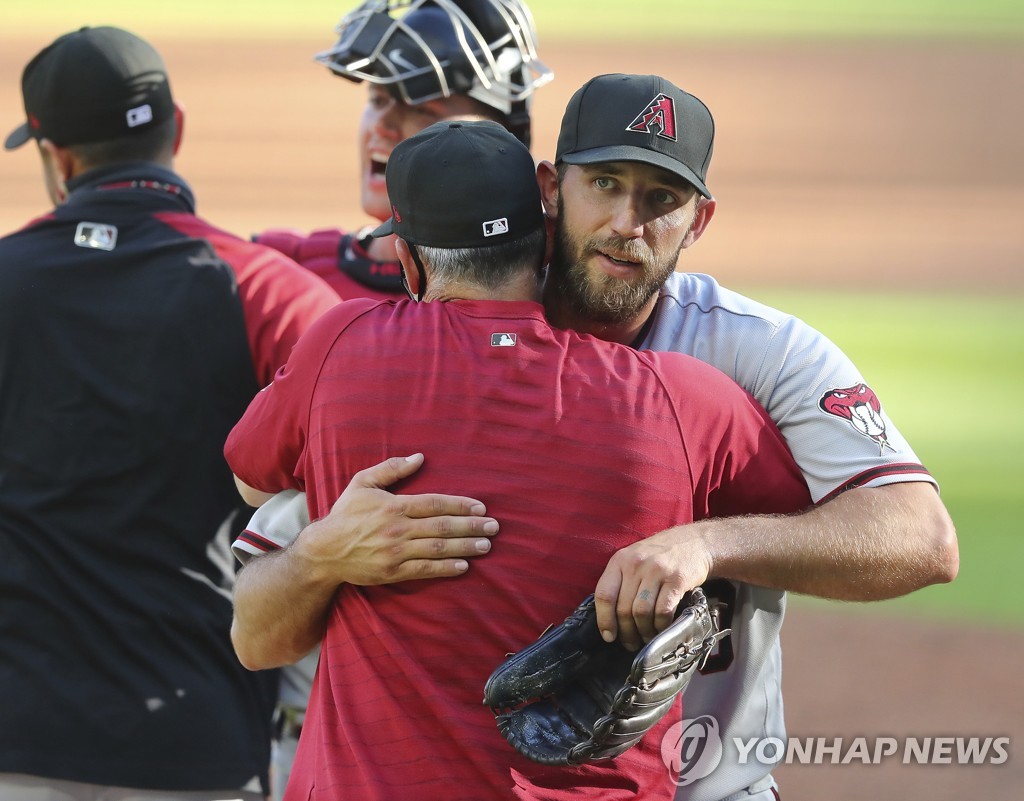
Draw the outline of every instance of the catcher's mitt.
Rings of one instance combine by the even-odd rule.
[[[594,598],[589,595],[561,625],[549,627],[539,639],[521,652],[509,655],[486,682],[484,703],[494,712],[500,732],[519,753],[537,762],[552,765],[571,765],[616,757],[637,743],[667,712],[719,639],[728,635],[729,631],[718,631],[702,591],[698,587],[685,598],[673,623],[636,653],[629,652],[618,642],[604,643],[597,628]]]

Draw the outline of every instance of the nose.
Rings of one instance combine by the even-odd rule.
[[[624,195],[616,205],[611,218],[610,225],[615,234],[625,239],[641,238],[644,233],[644,226],[643,217],[634,199]]]
[[[396,138],[400,137],[401,126],[400,119],[399,103],[392,97],[386,105],[379,109],[373,124],[374,132],[381,137]]]

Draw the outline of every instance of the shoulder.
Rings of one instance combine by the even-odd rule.
[[[658,316],[657,321],[667,323],[691,320],[697,324],[710,325],[717,319],[728,319],[735,325],[770,330],[789,325],[796,320],[793,316],[722,286],[713,277],[704,274],[675,272],[667,280],[660,293],[657,310]]]
[[[713,400],[719,400],[723,403],[730,398],[739,400],[749,394],[731,377],[721,370],[701,360],[684,353],[669,351],[643,351],[638,354],[645,364],[654,374],[674,400],[687,402]]]
[[[346,233],[339,229],[318,229],[307,234],[293,229],[269,229],[252,237],[253,241],[272,248],[282,253],[297,262],[304,265],[310,260],[328,258],[337,259],[342,240]]]
[[[756,395],[764,382],[780,372],[784,373],[800,363],[796,355],[824,354],[839,350],[819,332],[798,318],[721,286],[711,276],[689,273],[674,273],[665,284],[659,297],[652,329],[642,346],[647,349],[689,354],[718,368]]]
[[[350,300],[340,301],[327,311],[310,327],[308,337],[332,342],[353,329],[354,325],[374,331],[389,323],[396,313],[396,301],[384,301],[367,298],[355,298]],[[374,336],[371,332],[368,336]]]

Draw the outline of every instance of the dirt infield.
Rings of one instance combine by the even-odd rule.
[[[1023,105],[1015,100],[1024,81],[1024,50],[1014,45],[725,45],[651,49],[625,45],[571,45],[544,41],[542,53],[557,75],[556,82],[536,96],[534,151],[543,158],[552,154],[561,110],[572,91],[594,73],[613,71],[661,72],[705,98],[717,118],[717,141],[709,182],[720,203],[711,233],[683,257],[685,269],[714,273],[727,285],[806,284],[886,291],[891,288],[1015,291],[1024,290],[1024,228],[1018,218],[1024,206]],[[1014,751],[1024,737],[1024,696],[1010,677],[1010,666],[1024,661],[1024,635],[979,629],[948,631],[939,625],[866,614],[866,609],[821,611],[797,605],[784,628],[786,715],[793,737],[846,738],[1011,737],[1008,763],[1000,766],[903,765],[896,756],[874,765],[789,765],[778,772],[786,801],[828,799],[1018,799],[1024,783],[1024,765]],[[309,58],[324,42],[163,41],[148,33],[168,58],[177,94],[190,115],[179,167],[197,191],[201,215],[244,234],[273,225],[301,228],[360,224],[353,138],[364,92],[328,75]],[[28,146],[16,154],[0,154],[0,230],[8,231],[47,208],[35,155]],[[0,127],[4,133],[20,121],[18,78],[23,65],[42,43],[0,36]]]

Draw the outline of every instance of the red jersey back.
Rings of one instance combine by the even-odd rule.
[[[517,756],[498,733],[491,712],[481,704],[483,683],[505,654],[530,644],[548,624],[560,621],[589,593],[613,552],[645,536],[708,514],[789,512],[808,504],[807,489],[774,427],[753,400],[722,374],[684,355],[645,353],[549,327],[538,304],[476,301],[428,303],[351,301],[332,309],[297,346],[288,365],[255,401],[228,441],[226,453],[236,474],[251,486],[271,492],[291,487],[307,490],[312,518],[326,514],[355,472],[392,455],[425,453],[425,467],[396,491],[454,493],[479,498],[502,526],[490,554],[474,562],[464,577],[371,587],[343,586],[332,612],[288,797],[306,799],[312,787],[327,794],[347,790],[362,798],[619,798],[637,792],[644,798],[670,798],[675,788],[660,756],[660,736],[680,717],[678,707],[636,747],[610,764],[547,768]]]

